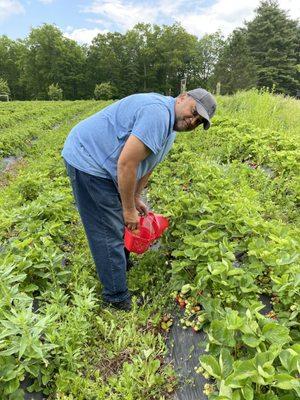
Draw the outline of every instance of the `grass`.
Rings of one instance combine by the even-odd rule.
[[[281,95],[275,95],[267,91],[260,91],[256,89],[253,89],[249,91],[241,91],[232,96],[219,96],[217,99],[219,112],[228,115],[228,117],[236,118],[252,124],[263,129],[269,129],[273,131],[283,131],[300,136],[299,126],[300,114],[300,104],[299,100]]]

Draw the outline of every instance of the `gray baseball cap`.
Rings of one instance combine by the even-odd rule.
[[[195,100],[196,100],[196,106],[198,114],[204,118],[205,120],[203,124],[205,130],[209,129],[210,125],[211,125],[210,120],[214,114],[215,113],[217,104],[215,99],[214,98],[211,93],[202,88],[199,88],[188,91],[187,94],[190,96]]]

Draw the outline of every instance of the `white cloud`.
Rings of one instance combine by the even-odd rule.
[[[210,7],[202,9],[196,13],[190,13],[178,18],[187,31],[200,37],[207,33],[213,33],[220,29],[223,34],[227,35],[233,31],[237,27],[243,25],[243,21],[250,19],[254,16],[254,10],[257,4],[257,0],[246,0],[248,1],[241,0],[237,2],[236,0],[219,0]]]
[[[220,29],[222,33],[226,36],[232,32],[236,27],[242,27],[245,21],[249,21],[255,17],[255,10],[259,4],[259,0],[239,0],[238,2],[235,0],[218,0],[211,6],[206,8],[202,7],[198,12],[186,13],[182,15],[178,15],[176,19],[178,20],[187,31],[200,37],[201,37],[206,33],[213,33]],[[280,8],[286,10],[290,9],[291,13],[288,13],[291,18],[296,18],[300,16],[300,8],[297,0],[280,0],[279,3]]]
[[[300,10],[299,1],[297,0],[279,0],[279,4],[280,8],[281,8],[288,11],[288,16],[293,19],[297,19],[300,18]]]
[[[45,4],[49,4],[53,3],[54,0],[38,0],[39,2]]]
[[[103,34],[108,32],[108,30],[104,29],[105,30],[101,30],[97,28],[92,29],[82,28],[74,29],[71,27],[67,27],[65,33],[64,31],[64,36],[70,39],[72,39],[76,41],[81,44],[90,44],[92,40],[97,34],[102,33],[104,33]]]
[[[3,21],[9,18],[11,15],[16,14],[20,14],[25,13],[25,9],[24,8],[20,2],[16,0],[0,0],[0,21]]]
[[[146,7],[142,5],[136,5],[129,2],[125,2],[121,0],[108,0],[100,1],[96,0],[89,6],[87,6],[82,9],[83,12],[88,13],[96,14],[101,17],[94,21],[104,26],[112,26],[116,25],[123,30],[131,29],[136,23],[141,22],[147,22],[154,23],[157,13],[154,7]]]
[[[111,31],[125,31],[132,28],[137,22],[162,23],[171,23],[178,20],[187,31],[201,38],[206,33],[213,33],[220,29],[224,35],[230,34],[235,28],[243,26],[243,22],[251,20],[255,14],[254,10],[259,4],[260,0],[218,0],[209,6],[205,6],[206,0],[197,0],[192,3],[188,3],[184,0],[162,0],[149,3],[136,2],[125,0],[94,0],[91,4],[82,8],[82,12],[97,15],[97,19],[90,19],[87,21],[96,23],[100,25],[103,30],[105,28]],[[279,6],[283,9],[290,10],[289,15],[292,19],[300,16],[300,8],[298,4],[298,0],[279,0]]]

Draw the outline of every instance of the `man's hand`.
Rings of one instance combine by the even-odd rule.
[[[135,206],[140,215],[146,216],[148,213],[148,209],[145,203],[141,200],[139,196],[136,196],[135,199]]]
[[[127,228],[131,230],[135,230],[139,228],[139,215],[137,209],[133,208],[135,209],[124,209],[123,211],[124,223]]]

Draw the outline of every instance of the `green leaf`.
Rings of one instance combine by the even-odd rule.
[[[39,343],[32,343],[32,345],[31,346],[35,353],[42,359],[43,359],[42,345]]]
[[[234,331],[230,330],[225,326],[224,327],[224,322],[216,320],[213,320],[210,328],[209,334],[216,343],[226,345],[224,346],[234,347],[235,345]]]
[[[23,335],[21,338],[20,342],[19,355],[19,359],[21,359],[22,355],[25,353],[28,342],[29,342],[28,337]]]
[[[261,352],[256,354],[255,359],[255,364],[257,368],[259,366],[265,368],[267,367],[271,367],[275,358],[277,357],[277,353],[274,351],[275,352],[269,351],[265,351],[267,352]]]
[[[24,390],[22,389],[18,389],[18,390],[9,395],[9,400],[24,400],[25,396]]]
[[[213,275],[220,275],[226,271],[227,269],[227,268],[224,264],[215,262],[217,263],[208,263],[208,269],[211,273]],[[227,282],[226,283],[227,285]]]
[[[256,396],[255,399],[260,400],[279,400],[277,395],[274,394],[272,390],[272,393],[262,394],[257,394],[256,392]],[[281,400],[288,400],[288,399],[285,399],[284,396],[279,399]],[[289,400],[294,400],[294,396],[293,398],[290,398]]]
[[[10,380],[10,381],[5,383],[4,388],[4,394],[11,394],[15,392],[19,387],[20,383],[18,377],[14,378],[16,379]]]
[[[218,362],[214,356],[210,355],[203,355],[200,357],[200,361],[201,365],[210,375],[215,377],[216,378],[221,379],[221,370],[219,365]]]
[[[234,310],[232,310],[228,308],[227,310],[226,308],[226,324],[227,328],[232,330],[236,330],[242,327],[244,323],[245,323],[241,317],[239,317],[238,312]]]
[[[221,373],[222,378],[226,378],[232,371],[233,367],[233,362],[234,360],[228,349],[222,347],[219,358],[219,362]]]
[[[5,349],[7,350],[0,351],[0,355],[5,356],[9,356],[15,353],[18,353],[19,349],[19,345],[17,344],[15,344],[9,348]]]
[[[248,346],[254,348],[258,347],[262,340],[262,338],[259,338],[254,335],[249,334],[245,334],[243,335],[242,336],[242,341]]]
[[[245,400],[253,400],[254,396],[254,392],[252,386],[248,385],[244,386],[246,387],[241,388],[242,395],[243,395]]]
[[[42,381],[43,385],[45,385],[49,382],[51,378],[51,374],[49,373],[45,374],[43,374],[42,377]]]
[[[249,360],[237,361],[234,362],[234,371],[225,381],[227,385],[233,388],[240,388],[244,386],[244,382],[243,381],[248,378],[257,376],[257,372],[254,365],[253,359]]]
[[[240,400],[242,399],[240,390],[235,390],[234,392],[233,390],[232,399],[233,400]]]
[[[192,260],[196,260],[197,258],[197,256],[193,250],[194,249],[188,248],[184,250],[184,252],[185,256]]]
[[[32,292],[39,289],[39,287],[37,285],[33,284],[29,284],[25,286],[24,291],[27,292]]]
[[[300,354],[297,354],[294,350],[290,349],[286,349],[288,350],[283,350],[279,355],[280,360],[285,369],[290,373],[297,371],[297,364],[300,363]]]
[[[226,396],[227,396],[227,398],[231,399],[232,397],[232,389],[228,386],[226,385],[224,380],[221,380],[219,392],[219,395]]]
[[[160,367],[161,363],[160,364],[160,360],[156,359],[152,360],[151,360],[149,365],[150,369],[149,367],[150,370],[153,374],[157,372],[157,371]]]
[[[263,327],[262,332],[263,336],[271,343],[274,343],[282,345],[291,341],[291,339],[289,335],[289,330],[287,327],[280,325],[276,323],[270,322],[271,323],[268,323]]]
[[[271,366],[265,366],[264,368],[259,365],[258,365],[257,369],[259,373],[263,378],[270,379],[273,377],[275,370],[275,368]]]
[[[151,354],[152,354],[154,350],[151,348],[149,349],[147,349],[143,350],[143,352],[145,359],[148,359]]]
[[[288,374],[278,374],[274,376],[274,380],[277,381],[274,385],[273,383],[272,386],[280,388],[280,389],[289,390],[295,389],[295,390],[300,388],[300,381],[292,376]]]
[[[189,284],[186,284],[182,286],[181,291],[182,294],[187,294],[192,288],[193,287]]]
[[[35,377],[37,377],[39,374],[40,370],[40,366],[38,364],[36,365],[37,364],[33,364],[31,365],[26,365],[24,366],[26,371],[28,372]]]
[[[290,255],[292,254],[285,252],[283,255],[280,259],[276,259],[276,264],[281,266],[282,265],[287,265],[293,263],[299,258],[299,254],[295,253],[297,254]]]

